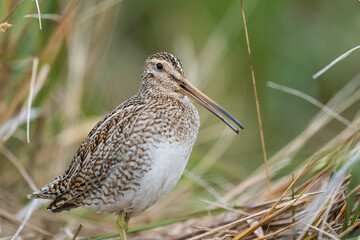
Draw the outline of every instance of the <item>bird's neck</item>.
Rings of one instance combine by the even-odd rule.
[[[169,91],[157,86],[156,87],[142,86],[137,94],[139,96],[154,100],[160,100],[164,99],[168,101],[170,100],[179,101],[183,100],[185,96],[181,93],[174,91]]]

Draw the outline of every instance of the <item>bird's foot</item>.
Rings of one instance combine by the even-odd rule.
[[[129,219],[124,211],[121,211],[117,219],[117,226],[120,237],[121,240],[127,240],[126,234],[127,236],[128,225]]]

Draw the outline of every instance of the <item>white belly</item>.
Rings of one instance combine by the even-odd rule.
[[[183,173],[190,155],[192,147],[185,147],[180,144],[172,144],[164,143],[157,146],[157,148],[152,151],[152,156],[153,162],[150,170],[143,177],[140,184],[140,189],[134,194],[130,208],[132,211],[132,215],[137,215],[154,204],[162,197],[174,188]]]

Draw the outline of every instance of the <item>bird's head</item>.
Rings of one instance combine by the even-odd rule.
[[[170,95],[174,97],[181,98],[184,96],[182,93],[178,92],[181,79],[185,79],[183,68],[181,63],[179,59],[175,56],[169,53],[164,52],[160,52],[152,55],[148,57],[146,61],[143,69],[142,80],[142,88],[148,88],[146,89],[155,95]]]
[[[182,98],[187,96],[194,100],[211,112],[223,121],[233,130],[238,134],[239,128],[243,129],[243,125],[218,104],[212,100],[195,87],[188,81],[186,79],[182,65],[179,59],[175,56],[166,52],[161,52],[152,55],[147,58],[143,70],[141,87],[141,91],[145,92],[150,95],[155,96],[167,95],[176,98]],[[239,127],[234,126],[228,119],[229,119]]]

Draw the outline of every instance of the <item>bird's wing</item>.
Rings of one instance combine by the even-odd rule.
[[[135,97],[127,100],[107,115],[95,125],[79,148],[68,168],[64,173],[60,175],[53,181],[38,192],[34,193],[31,197],[38,198],[55,198],[54,202],[49,206],[50,210],[54,210],[65,204],[68,201],[88,190],[97,186],[102,180],[106,178],[110,168],[116,161],[123,161],[119,155],[119,145],[123,144],[129,137],[129,133],[137,118],[146,107],[144,100]]]

